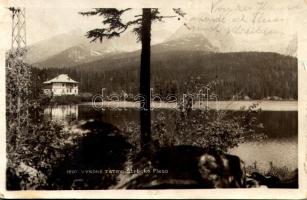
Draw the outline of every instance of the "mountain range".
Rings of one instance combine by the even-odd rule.
[[[152,86],[162,97],[171,94],[177,95],[184,93],[188,86],[198,84],[204,84],[216,80],[220,85],[216,89],[222,99],[230,99],[235,93],[255,99],[261,99],[276,96],[286,99],[297,99],[297,61],[295,57],[297,48],[297,38],[279,42],[273,38],[266,38],[270,41],[262,40],[257,43],[245,43],[244,49],[250,49],[254,46],[263,49],[263,52],[252,51],[237,52],[243,45],[242,41],[238,43],[231,34],[214,34],[209,30],[201,29],[190,29],[185,24],[172,34],[167,31],[161,30],[156,32],[152,30],[152,36],[164,34],[166,36],[164,40],[157,40],[153,37],[151,49],[152,58],[151,62],[152,80]],[[38,44],[31,46],[28,56],[31,64],[41,70],[40,80],[47,80],[61,73],[67,73],[74,79],[80,82],[80,92],[98,93],[103,87],[107,87],[109,91],[128,91],[136,94],[138,90],[140,55],[140,44],[136,42],[136,37],[133,33],[129,32],[118,38],[106,40],[101,43],[89,43],[89,39],[85,38],[78,30],[74,32],[55,37]],[[190,26],[206,26],[196,18],[192,18],[189,23]],[[41,58],[30,55],[39,50]],[[58,46],[54,41],[59,44],[57,50],[46,48]],[[189,84],[192,79],[195,84]]]
[[[67,33],[61,34],[56,36],[29,46],[28,49],[26,62],[38,67],[64,67],[90,62],[96,60],[101,59],[108,56],[125,52],[131,52],[140,49],[140,43],[136,42],[137,38],[135,34],[130,31],[128,31],[121,36],[122,37],[113,38],[109,40],[106,39],[101,42],[91,42],[91,39],[86,38],[85,33],[80,30],[74,30]],[[158,37],[152,37],[152,44],[155,44],[161,42],[159,35],[171,35],[167,30],[161,29],[163,30],[153,30],[152,35],[156,35]]]
[[[103,40],[102,43],[89,41],[91,40],[85,37],[85,33],[80,30],[74,30],[67,33],[59,35],[32,45],[28,47],[27,62],[41,68],[44,67],[65,67],[72,66],[84,63],[87,63],[117,54],[128,53],[135,51],[138,52],[141,46],[137,41],[135,34],[130,31],[126,31],[121,37],[113,38],[109,40]],[[231,35],[222,33],[218,34],[208,31],[201,27],[205,27],[209,24],[201,22],[201,18],[193,18],[189,20],[189,26],[198,26],[201,28],[192,30],[185,24],[172,32],[162,28],[153,28],[151,33],[152,37],[152,50],[167,51],[175,49],[186,50],[201,50],[207,52],[225,52],[234,50],[236,47],[235,43]]]
[[[228,33],[223,25],[219,24],[219,32],[213,31],[209,28],[214,26],[213,22],[203,20],[204,13],[201,18],[194,17],[189,20],[189,22],[184,24],[172,32],[165,29],[152,29],[152,52],[156,51],[165,52],[175,50],[183,50],[213,52],[230,52],[255,51],[274,52],[286,55],[296,56],[297,44],[297,37],[295,36],[278,38],[273,36],[263,36],[260,40],[254,41],[252,40],[248,41],[235,39],[233,35]],[[48,39],[29,46],[27,56],[27,62],[39,68],[60,67],[69,67],[91,62],[113,56],[122,56],[127,57],[138,54],[141,46],[137,41],[135,34],[130,31],[126,31],[121,37],[113,38],[109,40],[103,40],[102,43],[98,42],[90,42],[90,39],[85,37],[85,33],[79,29],[68,32]]]

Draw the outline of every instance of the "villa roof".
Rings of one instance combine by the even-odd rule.
[[[80,83],[72,79],[66,74],[61,74],[56,77],[50,80],[44,82],[44,84],[57,83]]]

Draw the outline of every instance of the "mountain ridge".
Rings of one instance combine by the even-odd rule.
[[[78,54],[71,51],[73,49],[77,51],[76,47],[72,47],[67,50],[63,51],[56,55],[42,62],[38,63],[34,63],[34,67],[35,66],[42,68],[70,67],[75,66],[82,64],[88,63],[101,59],[107,59],[113,56],[114,57],[122,58],[123,57],[129,58],[133,55],[135,56],[140,55],[140,50],[129,52],[121,51],[113,51],[109,53],[96,56],[89,56],[90,50],[86,48],[84,49],[77,47],[81,50],[79,54],[83,57],[88,59],[80,59],[84,61],[79,62],[74,58],[70,59],[69,55],[73,53],[74,54]],[[213,52],[217,52],[220,50],[211,44],[203,35],[199,34],[194,34],[192,35],[187,35],[181,38],[172,40],[157,44],[151,45],[151,52],[154,53],[163,52],[167,52],[177,50],[202,51],[208,53]]]

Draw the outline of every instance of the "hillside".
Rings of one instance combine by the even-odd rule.
[[[60,34],[42,41],[40,41],[27,47],[27,55],[26,62],[30,64],[41,62],[61,52],[77,44],[86,42],[86,38],[84,37],[80,37],[82,36],[80,30],[76,30],[66,33]]]
[[[218,84],[215,89],[218,94],[220,99],[231,99],[233,95],[240,94],[241,97],[247,96],[253,99],[261,99],[274,96],[280,97],[283,99],[297,99],[297,60],[296,58],[275,53],[247,52],[229,53],[217,53],[201,51],[179,50],[174,50],[170,51],[152,51],[152,86],[155,92],[165,97],[170,94],[179,95],[188,92],[193,92],[194,85],[205,84],[211,81],[216,80]],[[138,94],[140,55],[136,52],[116,56],[112,56],[93,62],[76,66],[61,69],[57,68],[52,68],[40,70],[41,76],[41,80],[45,80],[54,76],[60,73],[66,73],[76,80],[80,81],[80,89],[84,92],[99,93],[102,88],[106,88],[108,92],[119,92],[123,90],[129,93]]]
[[[81,64],[90,62],[101,59],[108,56],[121,53],[115,50],[112,51],[108,49],[104,50],[95,50],[90,48],[89,49],[87,45],[81,44],[69,48],[57,54],[52,56],[41,62],[36,63],[33,65],[37,66],[52,67],[67,67]]]
[[[35,63],[34,66],[41,68],[66,68],[76,66],[82,66],[87,63],[90,65],[94,62],[92,61],[102,62],[99,60],[107,60],[105,61],[113,60],[130,59],[136,57],[140,54],[140,50],[130,52],[120,51],[120,48],[117,49],[113,46],[122,46],[116,43],[108,46],[109,43],[103,43],[101,44],[96,44],[96,46],[106,46],[106,49],[101,48],[98,50],[94,50],[90,48],[86,45],[80,45],[72,47],[57,54],[41,62]],[[185,35],[180,38],[171,40],[161,43],[152,45],[151,50],[153,54],[159,54],[164,52],[181,51],[201,51],[205,53],[216,52],[220,50],[211,44],[205,36],[201,34],[188,34],[190,35]],[[111,42],[111,40],[106,42]]]
[[[35,66],[40,67],[68,67],[85,63],[91,62],[97,60],[116,54],[124,53],[133,52],[141,48],[141,44],[136,42],[137,40],[136,35],[130,31],[125,32],[122,36],[110,39],[103,40],[101,44],[99,41],[93,42],[89,42],[92,40],[85,37],[85,33],[80,30],[76,30],[66,34],[62,34],[57,36],[38,43],[29,47],[29,54],[27,62]],[[162,29],[153,29],[152,32],[152,44],[154,45],[162,42],[161,35],[170,35],[169,31]]]

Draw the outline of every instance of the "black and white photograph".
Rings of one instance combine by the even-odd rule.
[[[6,22],[7,37],[1,43],[4,55],[3,79],[5,83],[3,114],[5,120],[3,130],[5,160],[3,174],[5,178],[3,187],[7,192],[30,191],[75,191],[110,190],[114,192],[122,190],[180,191],[189,189],[192,198],[194,191],[211,191],[210,189],[236,189],[270,191],[276,189],[295,192],[304,187],[302,179],[304,169],[300,155],[305,154],[299,148],[305,134],[300,134],[299,122],[305,121],[298,116],[301,111],[299,100],[300,93],[299,68],[304,60],[299,58],[300,37],[298,24],[307,8],[307,2],[299,0],[294,1],[284,0],[221,0],[199,1],[190,0],[178,3],[171,2],[154,5],[132,2],[108,4],[97,3],[61,4],[3,3],[0,27]]]

